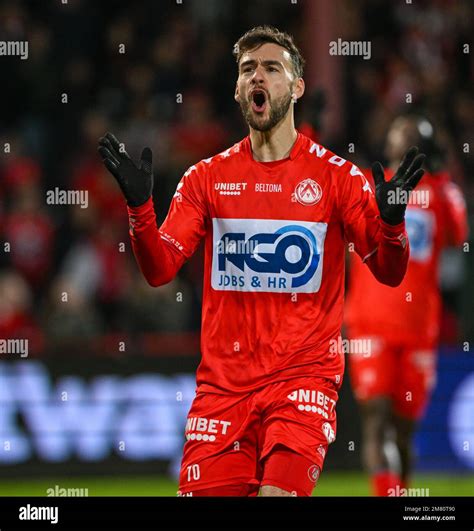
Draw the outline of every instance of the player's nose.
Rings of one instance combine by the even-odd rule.
[[[263,83],[265,78],[264,77],[264,68],[263,66],[259,64],[255,69],[251,79],[254,83]]]

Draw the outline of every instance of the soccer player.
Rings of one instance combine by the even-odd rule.
[[[461,192],[445,173],[440,172],[440,149],[437,145],[432,125],[427,119],[415,115],[399,116],[389,128],[386,145],[386,154],[390,164],[385,176],[390,177],[396,169],[405,149],[414,142],[423,147],[428,156],[427,163],[428,173],[410,199],[405,217],[410,246],[410,258],[405,278],[397,289],[391,289],[373,280],[360,260],[352,254],[349,285],[345,316],[347,331],[353,351],[349,355],[349,365],[352,385],[362,413],[363,443],[363,460],[371,479],[372,492],[376,495],[401,495],[408,488],[412,469],[412,438],[417,422],[423,414],[435,382],[436,361],[435,350],[438,342],[441,301],[438,285],[438,263],[440,252],[445,246],[460,246],[467,236],[467,223],[465,205]]]
[[[304,94],[303,58],[290,36],[271,27],[256,27],[241,37],[234,48],[238,67],[235,98],[249,127],[249,135],[226,151],[192,165],[180,180],[164,223],[157,229],[152,197],[153,176],[151,150],[145,147],[138,164],[131,160],[120,143],[110,132],[100,139],[99,151],[107,168],[117,180],[127,200],[133,251],[146,280],[155,287],[170,281],[204,238],[205,242],[205,267],[201,343],[202,359],[197,372],[197,392],[187,420],[178,495],[201,496],[310,496],[321,471],[327,449],[336,436],[336,404],[344,370],[344,354],[339,347],[342,322],[345,240],[350,241],[378,280],[394,287],[404,278],[409,252],[404,222],[405,204],[388,204],[389,191],[413,189],[421,178],[424,156],[411,148],[391,182],[384,182],[382,165],[374,164],[375,192],[357,167],[299,133],[294,127],[294,105]]]

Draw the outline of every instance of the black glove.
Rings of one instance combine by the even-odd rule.
[[[390,181],[386,182],[384,178],[384,169],[380,162],[375,162],[372,166],[372,173],[375,184],[375,194],[381,218],[385,222],[391,225],[396,225],[400,223],[404,220],[405,212],[408,202],[409,192],[415,188],[425,172],[421,167],[425,159],[425,154],[418,154],[418,147],[411,147],[406,153],[397,171]]]
[[[106,167],[117,181],[126,199],[129,206],[136,207],[145,203],[152,196],[153,182],[152,157],[151,148],[145,147],[142,152],[140,161],[138,165],[131,159],[125,150],[121,150],[120,143],[113,134],[109,132],[105,136],[100,138],[98,150]]]

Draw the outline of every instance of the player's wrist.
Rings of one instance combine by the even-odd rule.
[[[153,197],[152,199],[152,195],[140,204],[136,205],[132,204],[127,200],[127,210],[129,214],[134,216],[146,214],[152,209],[154,213]]]
[[[144,196],[132,197],[126,197],[127,205],[128,207],[133,208],[139,208],[147,203],[152,199],[152,195],[142,195]]]
[[[380,214],[380,219],[386,224],[391,226],[395,226],[399,225],[404,222],[404,217],[405,219],[404,213],[396,215],[392,215],[388,216],[381,213]]]
[[[386,222],[382,216],[380,216],[379,221],[382,231],[385,235],[390,236],[398,235],[405,231],[405,220],[404,218],[396,224]]]

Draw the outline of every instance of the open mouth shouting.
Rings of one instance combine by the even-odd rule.
[[[263,114],[266,109],[267,105],[267,96],[266,92],[262,89],[255,89],[251,94],[251,107],[254,112],[259,114]]]

